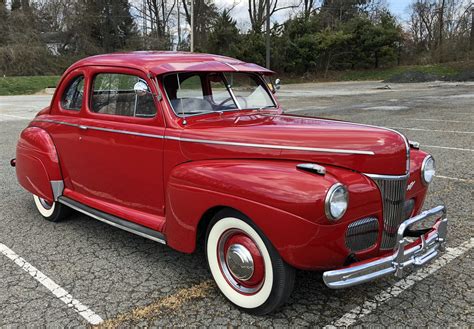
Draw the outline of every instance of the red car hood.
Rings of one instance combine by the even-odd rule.
[[[365,173],[393,175],[402,175],[406,173],[407,155],[407,141],[404,136],[394,131],[382,128],[338,121],[285,115],[232,113],[219,116],[212,115],[207,117],[190,119],[188,124],[180,137],[182,150],[185,156],[192,160],[223,158],[275,158],[333,165]]]

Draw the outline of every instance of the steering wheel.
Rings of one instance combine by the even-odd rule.
[[[241,96],[235,96],[235,97],[238,101],[240,105],[244,107],[244,108],[247,107],[247,102],[245,98]],[[234,99],[232,97],[228,97],[228,98],[224,100],[217,105],[219,109],[220,108],[224,106],[224,104],[225,104]]]

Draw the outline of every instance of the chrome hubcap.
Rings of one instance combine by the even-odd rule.
[[[254,272],[254,264],[252,256],[249,250],[240,244],[234,244],[228,247],[226,258],[226,262],[229,269],[232,275],[238,279],[244,281],[249,280],[252,276]]]
[[[221,271],[227,282],[237,291],[244,294],[253,294],[259,291],[264,282],[265,269],[263,259],[258,248],[249,236],[242,231],[237,229],[230,229],[223,233],[219,240],[217,248],[217,254]]]

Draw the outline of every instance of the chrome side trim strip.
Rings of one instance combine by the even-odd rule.
[[[78,124],[74,124],[62,121],[53,120],[47,119],[33,119],[33,122],[44,122],[60,124],[75,127],[79,127],[79,125]]]
[[[104,213],[96,209],[89,207],[67,197],[61,196],[57,201],[67,206],[88,216],[110,225],[126,231],[140,236],[163,244],[166,244],[165,238],[163,234],[157,231],[148,228],[125,220],[106,213]]]
[[[350,150],[342,149],[315,148],[308,147],[290,146],[282,145],[260,144],[248,143],[236,142],[218,141],[202,139],[198,139],[186,138],[170,136],[165,136],[165,139],[178,140],[176,141],[210,144],[221,145],[225,145],[247,147],[264,148],[271,149],[294,150],[302,151],[317,152],[332,153],[351,154],[374,155],[376,154],[371,151]]]
[[[352,150],[344,149],[315,148],[309,147],[290,146],[282,145],[260,144],[236,142],[220,141],[201,139],[197,139],[173,136],[167,136],[134,132],[128,131],[105,128],[73,124],[65,122],[45,119],[36,119],[32,122],[46,122],[66,125],[80,128],[83,127],[88,129],[108,132],[139,136],[152,138],[174,140],[176,141],[220,145],[224,145],[244,147],[266,148],[269,149],[292,150],[300,151],[317,152],[328,153],[347,154],[376,155],[373,151]]]
[[[60,124],[69,126],[76,127],[82,130],[88,130],[86,129],[101,131],[131,135],[145,137],[161,139],[165,139],[165,136],[152,134],[143,133],[120,130],[107,128],[97,127],[85,125],[74,124],[60,121],[45,119],[36,119],[32,121],[44,122]]]

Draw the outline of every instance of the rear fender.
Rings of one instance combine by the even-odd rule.
[[[16,170],[17,178],[21,186],[33,194],[43,198],[50,202],[56,200],[58,196],[62,194],[63,186],[62,176],[59,165],[59,161],[55,146],[49,134],[43,129],[36,127],[28,127],[22,132],[17,145],[16,154]]]

